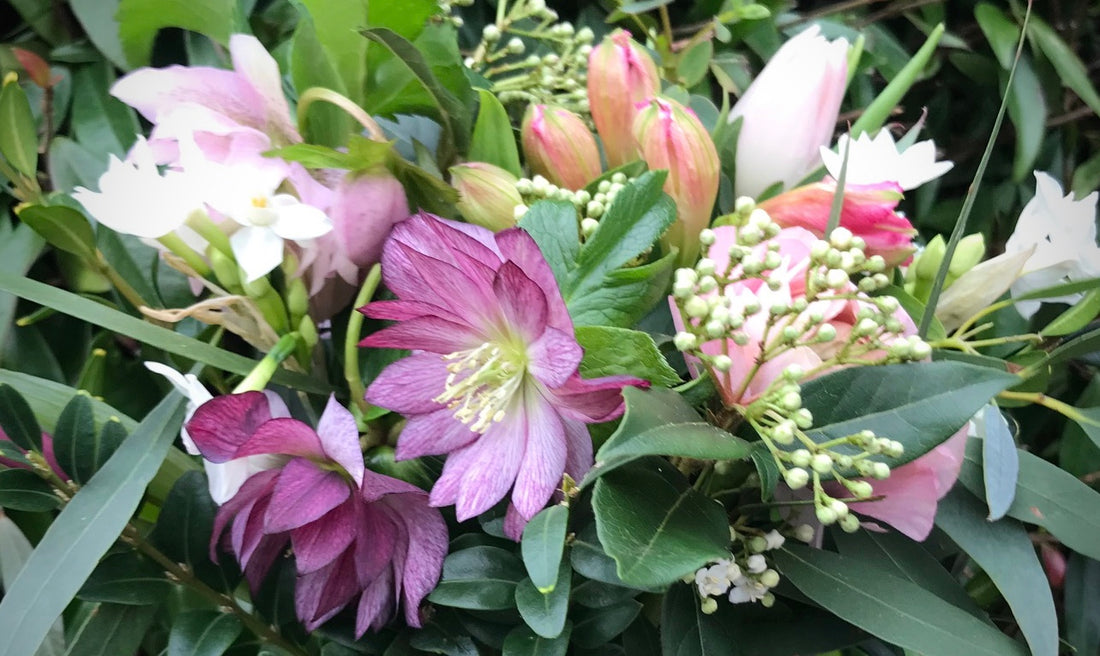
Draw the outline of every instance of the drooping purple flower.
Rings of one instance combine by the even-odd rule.
[[[438,580],[447,547],[447,528],[439,512],[428,505],[428,494],[412,485],[366,469],[358,443],[358,431],[352,414],[331,398],[315,429],[290,417],[273,417],[268,398],[258,391],[217,397],[198,408],[186,428],[204,457],[216,463],[260,453],[290,456],[283,468],[265,470],[249,478],[234,497],[218,510],[211,545],[212,558],[228,527],[228,544],[237,558],[254,592],[289,542],[296,557],[295,609],[299,618],[311,632],[357,598],[356,634],[378,629],[392,619],[402,604],[407,625],[420,627],[419,605]]]
[[[413,349],[413,355],[389,366],[369,385],[366,400],[409,417],[396,446],[396,458],[405,459],[432,454],[448,454],[444,468],[430,495],[432,506],[454,505],[460,522],[485,511],[512,492],[504,529],[517,539],[527,521],[546,505],[566,473],[578,480],[592,464],[592,444],[585,424],[617,418],[623,410],[621,387],[646,383],[624,375],[586,380],[577,375],[582,353],[552,272],[531,236],[519,228],[493,233],[482,227],[456,223],[421,212],[396,226],[382,252],[384,283],[400,300],[372,302],[360,310],[370,317],[400,321],[365,338],[361,346]]]
[[[69,480],[69,477],[59,465],[55,455],[52,435],[42,431],[41,436],[42,447],[40,451],[48,464],[55,474],[63,480]],[[0,465],[11,468],[18,468],[32,470],[32,467],[20,462],[0,456]],[[0,441],[7,442],[12,442],[6,433],[0,428]],[[25,454],[28,452],[15,444],[16,449]]]

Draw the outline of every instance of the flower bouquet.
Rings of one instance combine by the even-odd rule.
[[[339,656],[354,654],[721,656],[1100,654],[1100,248],[1096,241],[1098,93],[1074,47],[1100,33],[1094,19],[1068,33],[1058,10],[1007,3],[793,7],[777,2],[379,1],[69,0],[48,14],[23,1],[1,7],[19,19],[0,50],[0,167],[9,213],[0,230],[0,656],[112,654]]]

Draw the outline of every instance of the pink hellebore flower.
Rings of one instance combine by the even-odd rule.
[[[400,300],[373,302],[361,309],[368,317],[400,321],[365,338],[361,346],[414,349],[414,354],[387,367],[365,393],[367,401],[408,416],[408,422],[397,441],[396,458],[407,459],[432,454],[449,454],[443,470],[431,493],[432,506],[455,505],[460,522],[486,511],[512,491],[504,529],[517,540],[526,522],[546,505],[566,473],[578,480],[592,464],[592,444],[585,424],[613,419],[623,412],[621,390],[624,385],[642,385],[645,381],[623,376],[584,380],[577,373],[582,353],[555,279],[533,239],[518,227],[495,233],[481,227],[450,222],[422,212],[397,225],[385,246],[382,258],[385,284]]]
[[[447,548],[447,528],[439,512],[429,507],[427,493],[412,485],[365,469],[355,419],[331,397],[316,430],[295,419],[274,416],[268,397],[258,391],[215,398],[198,408],[186,428],[205,458],[218,463],[255,454],[280,454],[290,457],[283,467],[254,474],[217,513],[211,545],[212,558],[222,534],[229,526],[229,542],[254,592],[289,541],[295,554],[298,576],[295,589],[295,604],[298,617],[311,632],[358,597],[356,635],[383,627],[403,604],[405,621],[411,626],[420,627],[419,604],[437,582]]]
[[[873,185],[846,185],[839,224],[866,242],[866,256],[881,255],[889,267],[905,263],[915,249],[911,239],[918,233],[907,219],[894,211],[901,196],[901,189],[896,183],[889,182]],[[784,227],[800,227],[808,230],[818,237],[822,237],[827,227],[836,190],[835,180],[827,179],[821,182],[806,185],[778,195],[761,203],[759,207],[767,212],[775,222]]]
[[[788,41],[776,52],[730,112],[729,121],[742,120],[737,144],[735,194],[756,197],[778,181],[788,189],[809,173],[820,161],[819,147],[830,144],[846,86],[848,42],[842,38],[830,42],[820,35],[818,26],[812,26]]]

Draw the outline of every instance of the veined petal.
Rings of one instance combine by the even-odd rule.
[[[444,306],[472,325],[479,326],[496,323],[499,318],[497,299],[492,287],[495,270],[477,261],[469,260],[467,266],[461,267],[412,249],[404,244],[390,240],[383,249],[383,276],[387,286],[402,299],[421,300]]]
[[[276,62],[257,39],[251,35],[233,34],[229,41],[229,49],[235,71],[249,84],[261,101],[258,108],[262,111],[268,127],[280,133],[285,138],[295,141],[300,140],[290,121],[289,107],[282,90],[282,78]]]
[[[338,473],[321,469],[315,464],[303,458],[294,458],[284,467],[272,492],[270,505],[266,514],[264,530],[268,533],[281,532],[300,527],[319,519],[328,512],[348,499],[350,492],[347,482]]]
[[[415,250],[457,266],[457,262],[454,258],[454,253],[463,253],[494,268],[501,260],[499,250],[494,242],[492,232],[479,226],[447,220],[426,213],[420,212],[397,224],[394,228],[391,238],[404,244]]]
[[[454,410],[444,407],[432,412],[417,414],[409,418],[398,439],[395,456],[400,461],[430,455],[439,455],[446,454],[466,446],[478,438],[479,434],[470,430],[468,426],[454,417]]]
[[[577,370],[583,355],[583,350],[577,342],[572,333],[565,333],[553,327],[547,327],[541,336],[528,347],[528,370],[541,382],[550,388],[562,386]]]
[[[553,396],[553,404],[565,416],[588,423],[607,421],[620,415],[623,410],[622,387],[631,385],[645,388],[649,386],[646,381],[627,376],[611,376],[594,379],[583,379],[578,375],[572,375],[562,386],[548,390]]]
[[[281,264],[283,257],[284,240],[270,229],[251,226],[247,226],[236,231],[230,238],[230,242],[233,253],[239,265],[246,275],[246,281],[251,282],[257,280]]]
[[[561,415],[560,419],[563,427],[567,450],[565,468],[565,473],[576,481],[580,481],[591,467],[594,461],[592,440],[585,423]]]
[[[259,127],[263,124],[262,115],[263,100],[251,85],[235,72],[208,67],[169,66],[161,69],[143,68],[129,74],[117,81],[109,93],[137,110],[148,120],[154,123],[158,122],[161,113],[183,103],[194,103],[211,108],[242,124]]]
[[[573,334],[573,325],[553,273],[532,237],[525,231],[519,228],[514,228],[495,234],[496,243],[505,259],[519,264],[526,275],[537,283],[544,293],[548,308],[550,325],[568,334]]]
[[[361,636],[368,630],[379,630],[392,618],[396,611],[393,589],[395,583],[392,569],[387,569],[367,585],[363,591],[358,604],[356,618],[356,636]],[[419,623],[415,624],[408,623],[413,626],[420,627]]]
[[[222,505],[216,514],[211,535],[210,550],[210,556],[212,560],[217,560],[217,546],[226,527],[239,514],[247,508],[251,508],[259,497],[269,494],[274,485],[279,472],[274,470],[261,472],[245,481],[236,495]],[[237,545],[234,545],[234,551],[237,551]]]
[[[314,430],[302,422],[291,418],[274,418],[259,426],[250,438],[237,450],[236,457],[260,454],[281,454],[323,460],[326,456],[320,440]]]
[[[544,507],[561,482],[566,463],[566,440],[561,420],[554,408],[536,389],[529,387],[524,394],[527,433],[525,449],[512,494],[512,502],[522,517],[529,519]]]
[[[371,403],[407,415],[415,415],[434,412],[444,406],[433,400],[443,391],[447,374],[446,363],[439,354],[431,353],[418,353],[388,365],[371,383],[366,392],[365,399]]]
[[[441,354],[446,354],[475,348],[486,341],[485,337],[467,326],[436,317],[427,316],[408,320],[389,326],[370,335],[360,342],[360,346],[367,346],[377,348],[392,348],[420,350]]]
[[[200,406],[187,424],[188,432],[205,458],[213,462],[223,462],[235,458],[238,450],[262,424],[273,417],[268,397],[259,392],[246,392],[216,397]]]
[[[298,573],[303,574],[318,570],[333,561],[349,547],[357,534],[355,502],[346,502],[339,505],[315,521],[290,531],[290,536],[294,551]]]
[[[446,460],[442,474],[431,493],[431,505],[436,506],[455,504],[457,520],[462,521],[478,515],[487,510],[504,497],[515,480],[524,454],[528,428],[526,414],[523,404],[516,402],[510,407],[504,419],[490,426],[482,436],[469,445],[450,454]]]
[[[412,300],[386,300],[370,302],[357,310],[369,318],[400,321],[425,316],[439,316],[450,321],[461,322],[461,318],[454,314],[450,310],[434,304]]]
[[[354,550],[349,548],[339,557],[321,569],[299,576],[295,584],[295,604],[296,614],[309,632],[314,630],[336,614],[353,599],[359,591],[359,585],[354,573]]]
[[[387,509],[380,504],[366,503],[358,506],[357,530],[361,536],[370,536],[356,540],[356,575],[359,582],[364,587],[390,569],[390,565],[399,542],[402,529],[394,521]]]
[[[352,478],[357,486],[362,485],[365,467],[362,453],[359,443],[359,432],[354,416],[331,395],[318,423],[317,430],[325,455],[340,465]]]
[[[545,294],[539,286],[533,281],[513,262],[504,262],[497,271],[493,286],[504,317],[513,329],[519,332],[524,340],[529,343],[536,341],[545,330],[548,311]]]

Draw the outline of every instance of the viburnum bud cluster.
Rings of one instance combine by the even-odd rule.
[[[581,216],[581,230],[582,238],[586,238],[592,234],[598,226],[598,221],[621,190],[633,179],[620,172],[616,172],[607,179],[600,181],[595,195],[583,189],[574,191],[554,185],[541,175],[519,179],[515,186],[524,203],[515,207],[515,216],[517,220],[525,214],[531,204],[540,200],[559,200],[571,202],[577,209]]]
[[[776,530],[754,535],[731,529],[731,538],[734,544],[730,558],[718,560],[684,578],[685,582],[694,583],[701,601],[701,611],[706,614],[712,614],[717,608],[717,597],[726,596],[731,604],[759,602],[768,608],[776,601],[770,590],[778,585],[780,578],[776,570],[769,567],[765,552],[782,547],[786,538]]]

